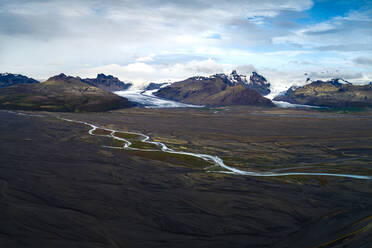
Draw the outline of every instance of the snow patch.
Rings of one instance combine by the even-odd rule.
[[[272,101],[277,107],[284,108],[324,108],[322,107],[308,105],[296,104],[294,104],[282,101],[276,101],[272,100]]]

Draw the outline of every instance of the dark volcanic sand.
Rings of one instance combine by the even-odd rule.
[[[93,137],[88,134],[89,127],[55,119],[51,113],[45,118],[21,116],[0,111],[0,247],[355,247],[372,247],[372,181],[345,178],[309,177],[260,178],[216,173],[207,173],[202,169],[149,159],[126,151],[105,149],[101,145],[111,145],[112,140],[102,137]],[[312,166],[313,170],[329,170],[359,174],[371,174],[372,119],[370,114],[346,115],[303,111],[247,108],[238,107],[228,110],[163,110],[131,109],[103,114],[62,114],[66,117],[125,130],[140,131],[158,139],[167,140],[176,148],[233,157],[243,157],[244,161],[231,159],[231,163],[246,169],[281,169],[293,166]],[[262,168],[256,162],[262,162]]]

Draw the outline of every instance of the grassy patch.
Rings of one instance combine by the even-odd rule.
[[[364,112],[372,110],[370,109],[372,108],[364,107],[346,107],[344,108],[323,108],[315,109],[316,111],[323,112],[339,113],[344,114],[350,114]]]
[[[125,133],[121,132],[117,132],[113,135],[119,138],[121,138],[131,140],[137,139],[137,140],[141,138],[142,136],[135,134]]]
[[[125,142],[120,140],[112,139],[111,142],[110,146],[115,147],[123,147]]]
[[[188,141],[184,140],[176,139],[167,138],[159,137],[155,137],[151,139],[155,140],[153,141],[160,142],[170,144],[177,145],[181,145],[188,144]]]
[[[288,176],[284,176],[272,177],[272,179],[274,179],[278,181],[283,183],[296,184],[301,184],[299,185],[306,184],[315,184],[323,186],[327,186],[328,185],[328,181],[326,176],[319,176],[299,175],[290,175],[292,176],[286,175]]]
[[[99,129],[95,129],[92,133],[95,135],[110,135],[111,133],[112,132],[104,129],[97,128]]]
[[[204,160],[193,156],[180,154],[176,154],[168,153],[161,151],[131,151],[131,153],[136,155],[142,157],[154,160],[161,161],[184,166],[195,168],[205,168],[212,165],[212,164]]]
[[[131,148],[144,149],[159,149],[159,147],[157,145],[149,143],[147,143],[139,141],[131,141],[132,145],[130,146]]]

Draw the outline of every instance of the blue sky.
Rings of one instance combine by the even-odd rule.
[[[45,0],[1,0],[0,5],[0,67],[2,72],[20,73],[40,79],[44,79],[61,72],[82,77],[92,77],[101,72],[114,75],[125,81],[140,82],[179,80],[194,75],[206,75],[238,69],[241,73],[247,74],[255,70],[267,77],[279,91],[293,84],[303,84],[307,76],[317,79],[325,79],[335,77],[342,77],[356,83],[365,83],[372,80],[372,1],[284,0],[233,0],[229,1],[215,0],[192,0],[186,1],[172,0],[77,0],[73,1]]]
[[[357,11],[361,11],[365,8],[367,9],[370,5],[372,1],[358,0],[346,0],[340,1],[324,0],[314,1],[313,7],[305,12],[314,22],[326,21],[331,18],[338,16],[343,16],[347,15],[350,11],[354,10]]]

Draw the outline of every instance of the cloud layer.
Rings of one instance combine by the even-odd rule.
[[[344,76],[361,83],[372,80],[371,70],[372,40],[372,14],[370,1],[357,1],[358,5],[348,4],[342,13],[333,13],[330,8],[325,18],[315,11],[319,3],[308,0],[237,0],[231,1],[213,0],[192,0],[188,1],[160,0],[78,0],[72,1],[46,0],[3,0],[0,4],[0,69],[4,71],[26,74],[41,79],[60,72],[83,76],[92,76],[101,72],[114,74],[125,80],[140,82],[176,80],[197,74],[206,75],[236,69],[249,73],[253,69],[264,73],[276,85],[283,87],[295,82],[304,82],[305,73],[317,76]]]

